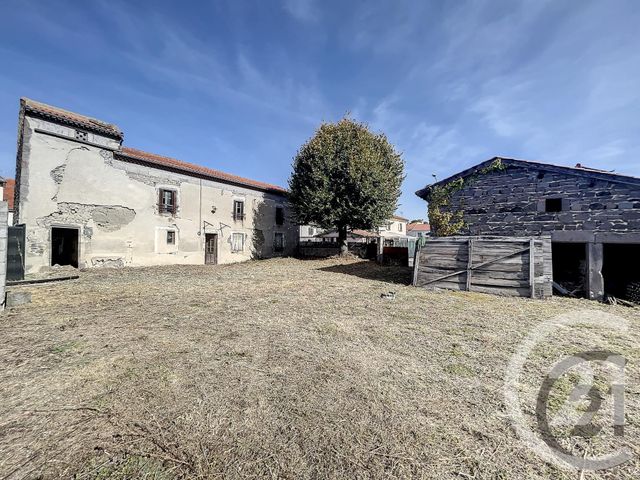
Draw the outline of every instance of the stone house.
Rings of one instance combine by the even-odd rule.
[[[177,264],[207,264],[239,262],[253,258],[291,254],[297,246],[297,226],[292,220],[285,190],[276,186],[123,146],[123,132],[115,125],[27,99],[21,99],[20,107],[16,175],[14,224],[24,224],[26,229],[25,268],[28,273],[56,264],[78,267]]]
[[[438,200],[437,211],[450,215],[450,222],[461,220],[459,234],[476,235],[527,236],[550,235],[552,242],[553,270],[554,281],[579,295],[602,300],[607,294],[622,298],[632,296],[640,287],[640,178],[584,167],[578,163],[575,168],[504,158],[493,158],[422,189],[415,193],[428,202]],[[437,236],[438,228],[430,217],[431,226]]]

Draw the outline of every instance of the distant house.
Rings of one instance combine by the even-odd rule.
[[[393,215],[386,223],[378,228],[378,232],[380,236],[385,237],[403,237],[407,236],[407,226],[409,219],[397,215]]]
[[[376,240],[378,237],[377,233],[365,230],[358,229],[354,229],[347,232],[347,242],[360,243],[369,243]],[[324,241],[337,242],[338,236],[338,232],[335,230],[331,230],[324,232],[317,235],[316,238],[324,240]]]
[[[420,238],[426,237],[430,235],[430,225],[423,223],[415,223],[407,225],[407,235],[410,236]]]
[[[318,238],[318,236],[328,231],[328,230],[312,225],[299,225],[299,237],[300,241],[312,241]]]
[[[348,231],[347,242],[369,242],[374,240],[379,237],[389,238],[402,237],[406,237],[408,219],[394,215],[381,226],[374,230],[353,229]],[[315,238],[319,238],[331,241],[337,241],[338,235],[336,230],[323,231],[319,229],[319,233],[316,233]],[[303,233],[310,234],[313,228],[305,225],[300,227],[301,230],[300,241],[311,240],[307,237],[303,237]]]

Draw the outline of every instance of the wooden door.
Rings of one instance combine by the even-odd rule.
[[[218,234],[205,234],[205,264],[211,264],[213,265],[217,264],[217,244]]]

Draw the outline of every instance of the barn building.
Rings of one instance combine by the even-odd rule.
[[[21,99],[18,130],[14,224],[23,226],[24,236],[23,255],[26,273],[57,264],[78,267],[175,264],[201,264],[230,263],[256,258],[291,254],[297,246],[297,225],[293,222],[285,190],[280,187],[123,146],[123,132],[115,125],[28,99]]]
[[[505,158],[493,158],[419,190],[416,194],[428,202],[437,200],[438,204],[429,207],[435,209],[449,222],[459,222],[459,235],[526,236],[550,235],[552,242],[553,278],[556,283],[579,296],[601,300],[607,295],[638,300],[640,285],[640,178],[580,166],[569,167]],[[439,235],[437,222],[430,221],[434,234]]]

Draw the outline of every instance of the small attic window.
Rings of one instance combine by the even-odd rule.
[[[86,142],[88,141],[88,132],[80,130],[75,130],[75,138],[78,140]]]
[[[548,198],[546,199],[545,200],[545,212],[553,213],[556,212],[561,212],[562,210],[562,199],[560,198]]]

